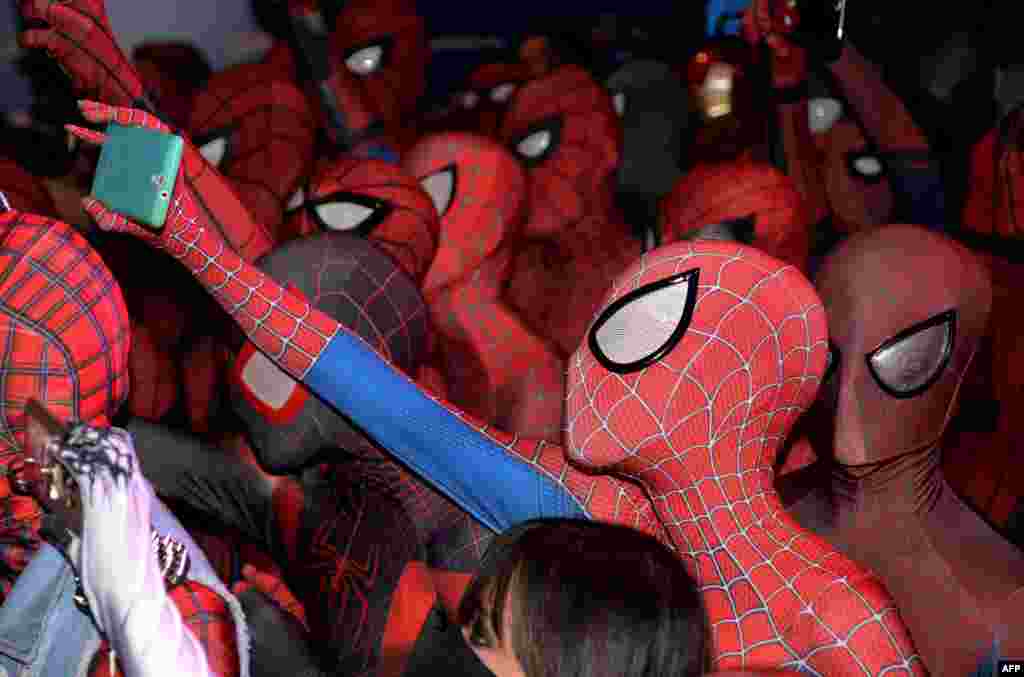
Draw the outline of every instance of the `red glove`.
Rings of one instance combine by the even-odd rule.
[[[251,263],[271,249],[273,242],[270,231],[261,224],[256,223],[225,180],[202,156],[198,150],[186,139],[172,206],[166,226],[157,233],[106,210],[91,198],[85,198],[82,204],[102,229],[129,232],[177,256],[183,255],[190,245],[179,237],[187,230],[194,236],[196,230],[206,227],[216,230],[221,238],[243,259]],[[114,122],[124,125],[144,127],[166,133],[171,131],[165,124],[151,114],[141,110],[113,106],[93,101],[80,101],[79,106],[84,117],[91,123],[103,124]],[[88,143],[99,145],[105,141],[105,134],[73,125],[66,125],[68,131]],[[175,218],[173,213],[188,213],[190,218]]]
[[[32,27],[19,34],[19,43],[22,47],[45,49],[70,77],[77,95],[111,104],[141,108],[155,114],[155,108],[146,93],[140,76],[118,45],[111,28],[103,0],[20,0],[20,11],[28,25],[33,26],[42,23],[47,27]]]

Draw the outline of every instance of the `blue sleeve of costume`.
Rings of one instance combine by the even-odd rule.
[[[940,232],[946,232],[948,225],[945,210],[945,195],[942,177],[938,169],[930,166],[926,168],[905,167],[889,169],[888,177],[897,201],[897,210],[894,221],[921,225]]]
[[[304,383],[326,402],[347,416],[381,446],[490,529],[501,532],[523,521],[543,517],[589,517],[575,498],[560,485],[517,458],[427,395],[418,387],[384,361],[359,339],[341,330],[330,342],[304,379]]]

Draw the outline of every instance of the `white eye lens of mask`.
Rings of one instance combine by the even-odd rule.
[[[616,92],[612,98],[613,106],[616,113],[620,117],[624,115],[626,106],[626,95],[622,92]]]
[[[633,300],[617,310],[596,331],[595,337],[597,345],[606,358],[614,363],[622,365],[631,364],[649,357],[664,346],[673,335],[684,315],[689,295],[693,292],[693,277],[684,282],[673,284],[656,289]]]
[[[855,170],[862,175],[868,177],[878,176],[882,170],[882,166],[880,160],[873,156],[866,155],[857,158],[853,163]]]
[[[336,231],[344,231],[356,229],[371,217],[376,212],[372,208],[353,202],[340,201],[321,204],[316,206],[315,210],[318,216],[329,229]]]
[[[539,157],[545,153],[550,147],[552,139],[552,135],[550,130],[541,130],[529,135],[517,144],[517,151],[523,156],[527,158],[534,159]]]
[[[838,100],[830,98],[816,98],[809,101],[808,119],[808,123],[810,130],[813,134],[821,134],[827,132],[838,121],[842,114],[842,106]]]
[[[200,153],[209,164],[215,167],[219,167],[225,156],[227,148],[227,139],[223,137],[218,137],[209,141],[199,148]]]
[[[434,173],[421,180],[421,185],[431,198],[438,215],[443,216],[449,209],[454,192],[455,182],[455,175],[454,168],[450,167]]]
[[[384,51],[382,46],[378,45],[374,45],[357,51],[348,57],[345,61],[346,67],[352,72],[360,76],[364,76],[374,73],[380,66]]]
[[[291,197],[286,207],[286,211],[289,211],[300,208],[305,202],[305,194],[303,188],[300,187]]]
[[[296,381],[259,351],[254,351],[241,372],[241,379],[244,384],[257,399],[274,410],[279,410],[289,401],[296,388]]]
[[[869,356],[869,363],[872,373],[876,379],[885,389],[898,396],[902,394],[912,394],[924,388],[939,375],[947,363],[952,349],[953,325],[951,319],[922,329],[876,351]]]
[[[489,98],[492,102],[499,103],[507,102],[514,92],[516,88],[515,83],[504,83],[493,88],[490,92]]]
[[[476,107],[479,101],[479,97],[476,92],[468,91],[459,95],[458,99],[461,106],[466,109],[472,109]]]

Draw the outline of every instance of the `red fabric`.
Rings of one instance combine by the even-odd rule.
[[[876,572],[893,595],[929,670],[934,674],[969,675],[990,655],[998,639],[1002,656],[1018,656],[1024,643],[1016,594],[1024,585],[1024,554],[999,535],[955,495],[943,477],[941,465],[942,444],[963,380],[984,334],[992,302],[991,284],[984,266],[966,250],[944,236],[918,227],[894,225],[855,235],[840,245],[824,264],[816,280],[826,308],[836,368],[823,389],[822,404],[834,415],[831,460],[783,477],[784,495],[800,522]],[[913,383],[924,378],[924,390],[903,398],[890,395],[869,368],[880,345],[896,353],[884,363],[887,374]],[[947,311],[955,312],[955,324],[921,325]],[[931,339],[936,336],[952,337],[948,361],[940,361],[943,343]]]
[[[764,141],[769,108],[760,104],[755,95],[753,74],[756,54],[747,44],[736,38],[716,38],[709,41],[682,67],[677,67],[688,86],[691,100],[702,117],[702,123],[696,130],[693,144],[689,153],[696,162],[731,160],[751,151],[755,145]],[[709,73],[715,82],[727,76],[729,91],[720,95],[707,96],[707,90]],[[719,109],[715,106],[728,106]]]
[[[46,28],[32,28],[19,34],[19,43],[25,48],[42,48],[54,57],[71,79],[76,95],[104,101],[113,105],[134,106],[145,97],[144,86],[134,67],[119,47],[106,13],[103,0],[20,0],[19,7],[22,17],[27,21],[40,22]]]
[[[56,208],[43,180],[29,173],[14,161],[0,156],[0,190],[6,195],[11,206],[17,210],[42,215],[56,215]]]
[[[355,73],[347,73],[386,131],[386,136],[394,140],[399,148],[404,149],[415,140],[419,103],[426,91],[426,66],[429,62],[430,52],[424,19],[416,12],[416,3],[412,0],[347,0],[336,17],[331,42],[340,70],[346,56],[365,46],[386,40],[390,42],[390,47],[380,68],[372,74],[361,76]]]
[[[555,343],[564,358],[575,350],[612,279],[640,253],[640,242],[634,238],[614,205],[613,180],[620,157],[621,129],[608,92],[577,66],[562,66],[522,87],[512,101],[503,122],[500,137],[527,165],[529,209],[524,228],[525,237],[514,259],[505,298],[535,333]],[[517,146],[543,126],[558,128],[552,134],[549,150],[540,158],[525,158]]]
[[[753,245],[775,257],[792,264],[806,274],[810,240],[810,226],[803,201],[791,179],[770,165],[750,161],[735,160],[718,163],[699,164],[684,175],[661,203],[659,216],[663,244],[671,243],[706,225],[753,215],[755,219]]]
[[[1024,236],[1024,200],[1021,178],[1024,173],[1024,155],[1021,151],[1022,129],[1022,114],[1016,110],[1005,122],[1006,127],[1004,133],[996,126],[976,143],[971,153],[967,196],[962,221],[966,227],[978,233],[1018,238]]]
[[[680,342],[651,366],[622,376],[606,369],[585,344],[570,359],[567,408],[567,454],[575,462],[588,470],[612,470],[638,479],[647,489],[671,542],[684,557],[704,592],[715,648],[714,669],[808,667],[821,674],[840,674],[865,668],[870,675],[889,668],[903,674],[924,674],[894,603],[876,577],[800,528],[784,511],[774,489],[773,463],[796,419],[810,405],[825,367],[827,334],[823,306],[808,281],[794,269],[753,249],[730,243],[697,241],[660,247],[623,272],[604,301],[606,307],[629,292],[677,273],[698,269],[694,315]]]
[[[225,142],[225,149],[217,168],[227,178],[254,221],[269,230],[273,243],[286,239],[282,224],[286,207],[293,194],[305,184],[313,163],[316,123],[303,92],[266,65],[246,64],[233,67],[215,74],[196,95],[192,106],[187,128],[197,147],[209,147],[220,139]]]
[[[807,667],[821,674],[842,674],[868,668],[868,673],[924,674],[897,609],[878,579],[800,528],[783,510],[773,487],[773,462],[794,421],[810,404],[825,369],[827,336],[823,306],[808,281],[794,269],[753,249],[729,242],[676,243],[653,251],[626,269],[597,307],[607,306],[643,282],[656,282],[676,273],[699,270],[692,321],[651,365],[625,378],[606,371],[584,344],[570,359],[566,417],[567,447],[507,434],[446,404],[469,425],[573,494],[594,519],[624,523],[667,540],[679,550],[703,589],[714,633],[715,668]],[[181,206],[158,236],[90,202],[86,207],[102,226],[143,236],[181,260],[232,315],[253,343],[295,379],[302,379],[339,327],[338,323],[242,260],[221,242],[216,230],[204,227],[186,172],[174,190]],[[641,315],[630,326],[633,341],[664,329],[658,316],[644,322]],[[130,116],[127,112],[89,104],[86,117],[94,122]],[[307,564],[317,568],[325,556],[333,562],[331,538],[313,538],[315,555]],[[318,531],[335,532],[340,522],[324,521]],[[347,574],[358,582],[363,568],[356,566]],[[591,469],[615,470],[615,474],[593,474]],[[229,280],[222,271],[238,271]]]
[[[323,162],[309,183],[301,206],[292,213],[286,227],[291,237],[298,237],[320,232],[325,228],[358,232],[395,259],[415,281],[422,280],[435,256],[438,244],[438,230],[437,215],[430,198],[415,179],[396,165],[380,160],[368,160],[348,157],[335,161]],[[350,203],[353,198],[373,201],[373,212],[364,223],[319,223],[314,216],[318,205]],[[366,228],[376,219],[380,219],[367,233]]]
[[[444,377],[446,398],[474,415],[511,432],[558,442],[561,438],[561,407],[564,396],[564,362],[549,344],[530,330],[501,296],[509,276],[513,248],[517,245],[524,210],[526,176],[513,155],[496,143],[471,134],[452,133],[427,136],[406,153],[402,167],[422,181],[449,171],[453,184],[446,211],[441,215],[440,247],[423,285],[438,338],[433,360]]]
[[[848,163],[848,153],[866,151],[868,147],[863,134],[858,126],[849,119],[840,119],[825,133],[814,137],[820,152],[821,168],[829,205],[833,214],[832,222],[841,233],[852,233],[872,229],[889,222],[893,210],[894,198],[889,180],[884,176],[877,183],[868,183],[851,174]]]
[[[143,42],[132,49],[132,60],[136,70],[147,91],[151,93],[161,114],[167,116],[167,122],[179,128],[186,128],[194,96],[198,88],[204,84],[211,71],[210,67],[201,51],[190,42]]]
[[[230,677],[240,674],[239,659],[235,641],[236,633],[233,620],[227,605],[215,592],[199,583],[188,581],[170,590],[169,595],[180,611],[185,625],[204,648],[211,673],[219,677]],[[108,677],[123,676],[120,664],[115,662],[115,671],[111,673],[110,647],[105,640],[92,659],[89,669],[89,677]]]
[[[80,420],[95,425],[105,425],[128,395],[128,360],[131,338],[127,312],[119,287],[97,254],[72,227],[48,218],[14,211],[0,213],[0,336],[4,347],[0,355],[0,373],[3,385],[0,403],[0,468],[8,470],[21,459],[25,433],[24,406],[29,398],[37,398],[60,418]],[[38,546],[39,508],[31,498],[12,496],[7,478],[0,480],[0,585],[5,595]]]
[[[178,365],[166,348],[158,344],[147,326],[133,323],[133,343],[129,361],[129,371],[131,384],[129,400],[127,406],[132,414],[141,418],[153,421],[157,421],[167,414],[178,399],[181,376]]]

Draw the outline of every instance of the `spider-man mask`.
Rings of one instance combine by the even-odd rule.
[[[953,413],[957,392],[985,330],[992,297],[991,284],[982,266],[966,249],[943,236],[916,226],[894,225],[859,234],[845,241],[826,259],[816,281],[825,305],[832,339],[829,353],[830,365],[823,392],[823,401],[835,411],[834,450],[838,461],[846,466],[873,463],[929,447],[937,443]]]
[[[444,120],[447,130],[462,130],[479,133],[491,137],[497,137],[505,113],[516,90],[531,77],[530,69],[524,64],[517,62],[495,62],[481,65],[470,74],[464,86],[453,95],[452,111]]]
[[[809,125],[821,163],[827,196],[837,227],[844,232],[856,232],[887,223],[892,213],[894,200],[883,156],[871,150],[860,128],[854,121],[843,116],[843,103],[831,98],[814,98],[809,103]]]
[[[285,208],[288,200],[307,178],[312,163],[316,130],[313,118],[303,93],[293,85],[279,80],[267,81],[268,67],[260,65],[241,65],[216,74],[195,97],[188,128],[194,143],[209,163],[218,168],[225,176],[256,221],[269,227],[279,241],[284,239],[281,231]]]
[[[20,450],[25,442],[24,406],[29,398],[36,398],[62,421],[81,421],[96,425],[107,425],[128,394],[128,357],[131,346],[129,318],[119,286],[99,256],[73,228],[55,220],[16,211],[0,213],[0,260],[4,261],[0,285],[0,330],[6,346],[0,366],[3,386],[0,407],[0,457]]]
[[[505,117],[500,134],[501,139],[528,168],[530,212],[525,225],[528,234],[551,235],[565,232],[586,215],[593,213],[595,203],[602,205],[610,200],[614,172],[620,159],[621,132],[609,93],[585,71],[577,66],[561,66],[543,77],[523,85],[514,96]]]
[[[419,102],[426,90],[426,67],[430,54],[424,22],[411,0],[350,0],[345,2],[336,16],[331,41],[334,59],[366,102],[389,138],[397,140],[400,146],[408,145],[408,124],[416,118]]]
[[[509,235],[517,231],[524,213],[526,178],[521,164],[502,146],[496,142],[473,134],[453,132],[425,136],[403,158],[403,167],[409,175],[417,177],[432,200],[439,216],[442,234],[440,245],[423,285],[425,291],[433,290],[455,281],[477,269],[483,261],[495,253]]]
[[[770,165],[738,160],[718,163],[702,163],[691,169],[662,201],[659,218],[663,242],[669,243],[682,239],[732,239],[752,245],[805,271],[807,267],[810,237],[803,200],[790,179]],[[723,226],[732,224],[733,235],[726,235]]]
[[[414,282],[387,256],[366,240],[349,233],[327,233],[288,242],[259,261],[260,268],[283,285],[297,290],[317,308],[339,321],[407,374],[415,374],[428,347],[428,317],[424,302]],[[247,427],[252,447],[264,468],[273,473],[292,472],[314,461],[319,452],[336,447],[356,454],[373,445],[344,419],[247,342],[234,360],[232,384],[234,408]]]
[[[384,161],[344,158],[338,161],[324,164],[305,188],[296,193],[290,201],[287,228],[294,238],[325,231],[346,232],[364,237],[395,258],[405,272],[418,282],[423,278],[434,257],[437,248],[438,226],[437,214],[430,197],[415,179],[396,165]]]
[[[677,524],[689,511],[677,489],[720,475],[727,495],[740,497],[739,486],[730,490],[729,482],[751,470],[751,482],[771,484],[771,466],[792,424],[813,400],[826,360],[826,328],[820,301],[806,278],[793,268],[753,248],[729,242],[677,242],[649,252],[617,278],[584,343],[569,360],[566,412],[568,452],[573,460],[588,467],[617,470],[642,480],[655,495],[662,518]]]

